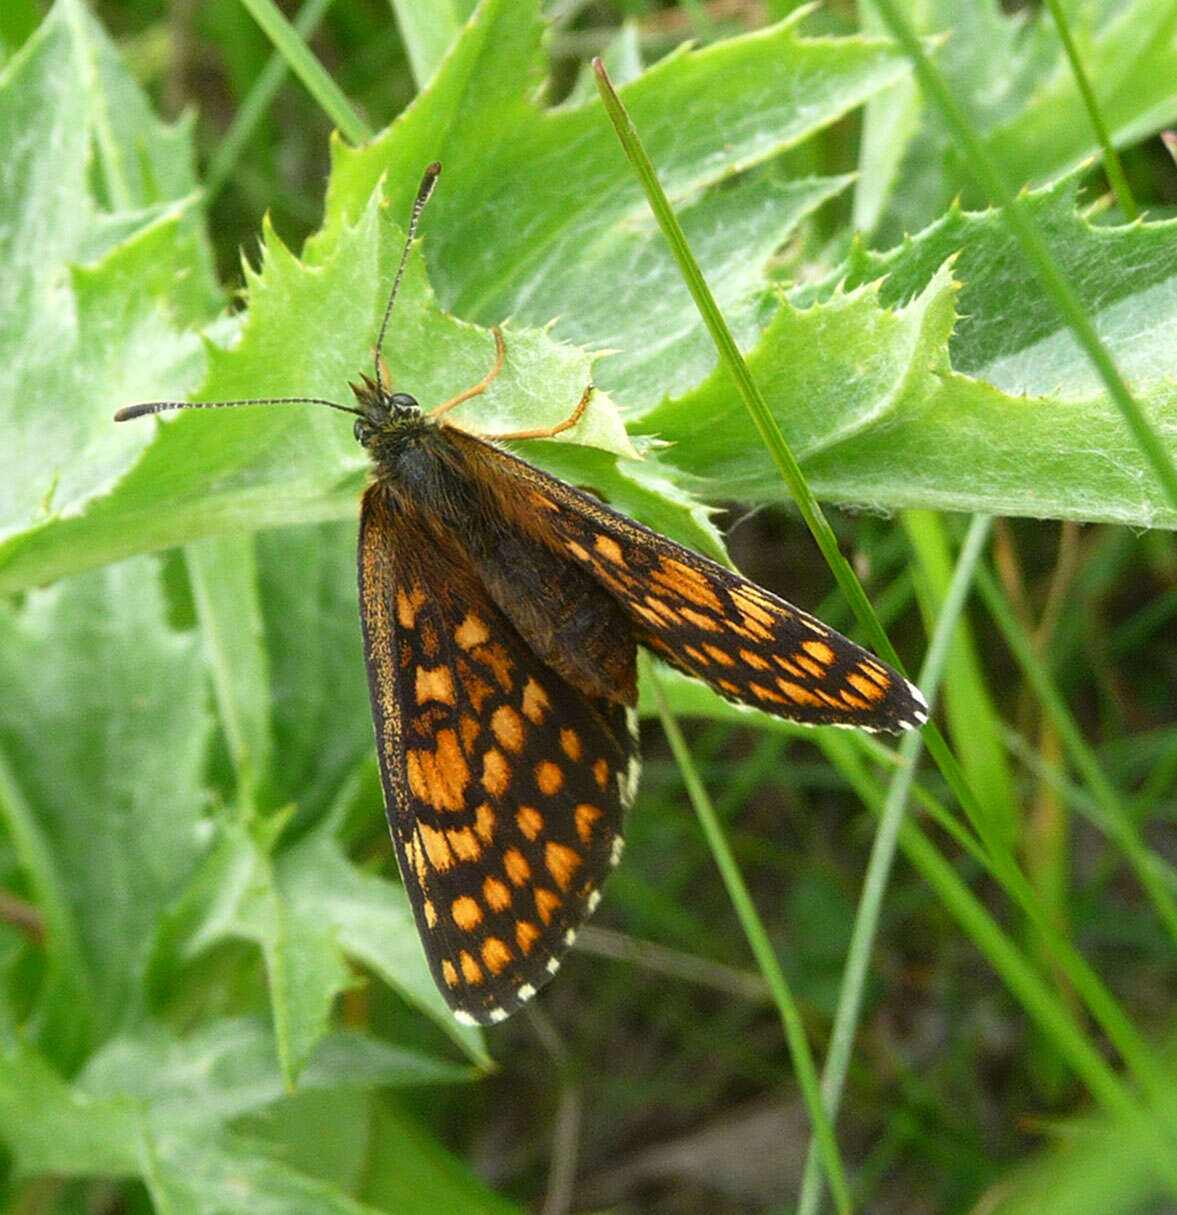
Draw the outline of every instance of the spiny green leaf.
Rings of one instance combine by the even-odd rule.
[[[1177,519],[1113,404],[1019,256],[997,214],[969,215],[957,210],[889,255],[858,250],[823,286],[795,290],[761,335],[748,361],[815,491],[822,497],[884,510],[917,506],[1173,527]],[[1177,449],[1177,366],[1174,362],[1172,284],[1177,276],[1177,224],[1171,221],[1108,229],[1093,227],[1075,213],[1072,182],[1028,197],[1027,204],[1075,280],[1102,333],[1163,437]],[[639,427],[675,444],[662,457],[698,474],[721,478],[734,496],[783,501],[783,488],[723,376],[718,373],[698,389],[643,416]]]
[[[101,1039],[138,1012],[139,981],[158,916],[192,872],[203,849],[206,830],[202,769],[210,724],[205,710],[206,684],[196,638],[170,630],[154,561],[139,559],[31,595],[22,608],[0,607],[0,749],[18,775],[22,796],[47,843],[48,885],[64,891],[84,973],[76,977],[87,1003],[71,1011]]]

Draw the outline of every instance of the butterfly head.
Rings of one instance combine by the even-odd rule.
[[[354,428],[355,437],[364,447],[368,447],[376,435],[405,422],[421,420],[421,409],[419,403],[411,395],[404,393],[393,393],[370,377],[363,375],[360,384],[350,384],[360,409]]]

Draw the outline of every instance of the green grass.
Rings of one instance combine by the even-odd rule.
[[[1016,20],[993,5],[941,0],[934,23],[906,32],[900,5],[837,5],[758,31],[723,5],[558,5],[548,32],[525,0],[428,5],[310,1],[287,20],[266,0],[42,6],[26,0],[0,15],[0,265],[0,897],[0,1210],[773,1211],[862,1210],[1149,1211],[1177,1202],[1174,1066],[1177,586],[1173,281],[1177,280],[1177,172],[1155,134],[1177,107],[1177,0],[1059,5]],[[354,605],[354,519],[365,457],[330,411],[283,406],[114,427],[113,410],[138,399],[309,394],[337,398],[365,366],[422,166],[445,164],[384,349],[398,387],[440,400],[483,374],[492,324],[507,322],[508,367],[462,418],[488,431],[558,421],[590,375],[599,387],[584,427],[527,455],[904,661],[936,699],[935,725],[901,743],[740,714],[700,686],[662,671],[643,688],[645,770],[623,860],[590,931],[530,1011],[482,1035],[454,1024],[427,974],[384,826]],[[602,55],[628,115],[630,169],[587,66]]]

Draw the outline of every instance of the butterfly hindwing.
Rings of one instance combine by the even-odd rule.
[[[435,979],[458,1018],[483,1024],[503,1020],[552,976],[581,922],[597,906],[600,885],[620,855],[622,818],[632,794],[637,745],[625,706],[581,694],[538,659],[486,593],[463,549],[428,530],[428,519],[411,516],[376,483],[364,495],[359,542],[360,608],[382,780],[401,872]]]
[[[832,724],[895,732],[926,721],[927,707],[917,689],[891,667],[818,620],[739,575],[616,512],[592,496],[509,454],[468,435],[462,443],[486,462],[498,460],[497,475],[508,473],[517,486],[514,495],[499,495],[515,504],[516,521],[590,574],[613,595],[632,621],[637,641],[686,674],[701,679],[726,698],[775,715],[810,724]]]

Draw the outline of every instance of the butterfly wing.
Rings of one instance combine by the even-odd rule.
[[[818,620],[739,575],[616,512],[592,496],[475,437],[466,435],[460,440],[469,452],[496,463],[496,474],[509,473],[516,492],[499,495],[515,522],[592,574],[615,597],[631,620],[637,641],[686,674],[702,680],[727,699],[802,723],[844,725],[893,733],[919,725],[927,719],[927,706],[919,690],[891,667]]]
[[[579,925],[599,902],[601,883],[620,857],[622,820],[636,787],[637,757],[631,710],[607,700],[583,696],[536,657],[484,590],[464,551],[376,483],[364,496],[359,537],[359,601],[382,783],[399,865],[434,978],[459,1020],[482,1025],[503,1020],[553,976]]]

